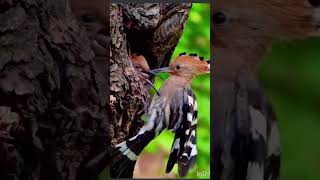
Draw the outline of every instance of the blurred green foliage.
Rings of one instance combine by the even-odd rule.
[[[297,40],[289,42],[275,42],[272,51],[266,57],[261,69],[260,79],[263,86],[270,98],[277,116],[279,123],[282,149],[281,180],[320,180],[320,78],[320,38],[312,38],[305,40]]]
[[[192,83],[192,88],[196,95],[199,109],[198,118],[197,139],[198,155],[196,164],[188,174],[187,178],[209,178],[210,166],[210,75],[203,75],[195,78]],[[206,59],[210,59],[210,5],[206,3],[194,3],[192,8],[182,36],[177,47],[176,48],[172,57],[174,60],[181,52],[196,53],[200,56],[202,56]],[[166,130],[161,133],[161,135],[154,140],[145,148],[144,152],[151,153],[157,153],[160,148],[166,150],[169,156],[174,134]],[[164,81],[157,77],[155,85],[158,89]],[[172,171],[178,174],[176,165]],[[159,170],[160,173],[165,173],[165,169]],[[197,172],[206,172],[200,175],[202,176],[197,175]],[[168,161],[168,155],[166,160],[164,159],[165,163]],[[168,77],[168,75],[162,75],[162,77]]]

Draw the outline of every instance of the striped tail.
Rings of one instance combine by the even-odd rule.
[[[179,176],[183,177],[186,176],[189,170],[195,163],[197,155],[196,138],[196,131],[195,129],[191,131],[189,139],[184,145],[184,150],[179,161],[178,162],[178,168]]]
[[[176,134],[175,137],[171,150],[170,156],[167,165],[166,169],[166,173],[172,172],[171,171],[173,167],[174,167],[175,163],[178,163],[178,168],[179,176],[182,177],[186,176],[189,170],[194,164],[196,160],[197,154],[196,141],[195,130],[193,130],[190,134],[189,139],[186,141],[188,135],[187,134],[182,136],[180,136]],[[185,131],[188,132],[188,131],[189,130]]]

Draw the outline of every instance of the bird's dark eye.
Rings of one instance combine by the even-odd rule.
[[[314,7],[316,7],[320,6],[320,0],[308,0],[310,4]]]
[[[81,20],[86,23],[91,23],[96,21],[96,17],[92,14],[84,14],[81,16]]]
[[[179,65],[177,65],[176,68],[178,70],[182,67]]]
[[[223,24],[227,19],[225,14],[221,12],[218,12],[214,14],[213,17],[213,22],[216,24]]]

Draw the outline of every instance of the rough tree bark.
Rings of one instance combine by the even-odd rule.
[[[183,28],[188,16],[192,4],[154,4],[148,3],[146,4],[111,4],[111,11],[110,22],[111,38],[110,78],[111,85],[110,90],[111,119],[110,120],[112,145],[119,143],[135,135],[143,124],[140,118],[145,105],[148,101],[148,90],[141,81],[138,76],[132,65],[128,59],[128,53],[138,53],[145,56],[149,64],[151,69],[168,64],[171,56],[182,34]],[[132,177],[134,165],[127,166],[120,177]],[[111,161],[117,161],[115,158]],[[120,167],[111,167],[115,169]]]
[[[67,1],[63,0],[52,1],[36,0],[0,0],[0,7],[0,179],[4,180],[11,179],[39,179],[90,179],[98,176],[90,173],[83,165],[90,159],[105,149],[108,141],[107,116],[108,95],[106,90],[108,82],[107,73],[107,61],[100,61],[94,60],[94,54],[90,45],[91,41],[84,30],[75,19],[70,10]]]

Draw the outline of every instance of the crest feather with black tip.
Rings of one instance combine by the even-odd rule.
[[[183,52],[178,55],[180,56],[188,54],[185,52]]]
[[[199,56],[195,53],[191,53],[191,54],[188,55],[190,56]]]

